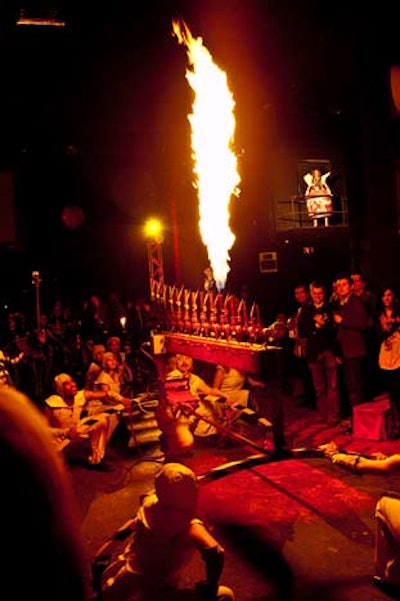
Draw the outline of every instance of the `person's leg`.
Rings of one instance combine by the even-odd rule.
[[[376,532],[375,555],[375,573],[378,578],[389,584],[400,588],[400,499],[390,497],[386,496],[382,496],[376,505],[375,513],[377,530]]]
[[[105,455],[106,447],[108,438],[108,434],[109,426],[107,416],[97,422],[90,431],[89,435],[91,450],[91,454],[88,459],[90,464],[95,465],[100,464]]]
[[[332,351],[326,351],[323,353],[324,359],[325,376],[326,386],[326,409],[328,420],[332,422],[332,423],[340,421],[340,399],[338,385],[338,368],[335,355]]]
[[[344,361],[345,383],[351,409],[356,405],[364,403],[365,399],[364,397],[363,374],[363,358],[345,358]]]
[[[325,395],[325,378],[323,366],[319,358],[314,362],[310,362],[308,363],[315,393],[316,401],[316,409],[320,417],[326,418]]]

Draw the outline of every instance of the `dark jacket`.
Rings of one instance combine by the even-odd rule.
[[[336,354],[338,349],[336,337],[336,329],[333,321],[332,310],[329,303],[324,303],[321,307],[317,308],[313,303],[308,303],[300,309],[297,319],[297,325],[299,338],[306,338],[305,349],[305,357],[308,361],[313,362],[317,361],[318,354],[324,351],[329,350]],[[318,314],[324,315],[324,325],[321,327],[317,327],[314,317]]]
[[[343,358],[359,358],[367,355],[367,347],[366,332],[369,325],[369,317],[364,304],[357,295],[351,294],[347,301],[342,304],[338,303],[335,309],[335,313],[339,313],[343,318],[341,323],[337,325],[337,336]]]

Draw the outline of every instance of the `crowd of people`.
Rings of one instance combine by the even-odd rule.
[[[154,363],[143,364],[139,349],[157,323],[149,304],[142,301],[125,307],[113,294],[107,307],[95,296],[90,297],[79,314],[58,300],[48,313],[41,313],[40,327],[34,327],[23,313],[8,312],[1,329],[0,406],[4,396],[3,420],[8,424],[6,403],[11,397],[16,411],[20,405],[28,416],[31,411],[38,430],[47,430],[43,442],[51,465],[57,465],[59,453],[80,445],[86,446],[88,467],[101,464],[122,412],[129,409],[133,396],[146,388],[155,378]],[[353,407],[372,399],[383,390],[388,391],[391,411],[391,438],[400,436],[400,358],[393,357],[400,320],[397,291],[389,284],[378,293],[368,290],[362,273],[338,274],[332,284],[315,280],[295,287],[296,312],[290,316],[280,313],[269,329],[273,335],[269,342],[284,348],[288,383],[294,373],[303,380],[303,391],[311,408],[328,424],[336,424],[346,418],[351,421]],[[156,489],[145,497],[135,519],[136,534],[129,542],[123,555],[105,571],[102,587],[106,598],[119,598],[119,594],[138,589],[140,599],[174,595],[189,551],[198,548],[205,562],[206,580],[198,585],[197,594],[216,599],[233,599],[233,591],[219,586],[224,550],[196,513],[196,477],[183,463],[168,458],[155,483]],[[216,366],[210,383],[195,373],[192,357],[177,355],[168,363],[167,380],[187,379],[190,392],[196,400],[196,413],[165,420],[165,433],[173,422],[176,435],[192,449],[194,437],[214,434],[213,423],[220,423],[229,408],[236,411],[252,406],[252,388],[265,385],[266,381],[223,365]],[[397,500],[384,495],[376,507],[377,528],[375,584],[390,592],[398,589],[398,550]],[[323,451],[338,466],[350,467],[354,472],[389,473],[398,469],[399,456],[367,458],[342,453],[333,443]],[[174,551],[163,564],[166,572],[156,583],[146,563],[148,552],[159,551],[163,558],[171,540]],[[77,567],[80,598],[85,596],[82,570]],[[185,488],[185,506],[180,508],[181,486]],[[2,430],[2,438],[12,431],[8,426]]]
[[[8,308],[0,322],[0,382],[11,384],[29,396],[39,407],[43,407],[45,398],[54,392],[54,377],[60,373],[67,373],[75,379],[79,387],[83,387],[86,383],[88,367],[92,367],[90,375],[94,381],[94,368],[103,369],[103,356],[98,356],[99,349],[110,352],[115,356],[118,365],[123,364],[123,374],[122,393],[126,396],[133,396],[133,386],[138,393],[146,388],[150,374],[146,373],[152,367],[144,361],[144,355],[139,352],[140,345],[149,338],[152,317],[150,304],[141,298],[123,304],[115,293],[111,293],[105,301],[93,293],[81,303],[74,304],[57,299],[47,308],[41,311],[39,324],[34,314]],[[105,371],[110,374],[114,371],[111,365],[104,365]],[[108,382],[114,377],[110,375]]]
[[[59,598],[89,599],[91,594],[88,579],[89,560],[79,537],[79,527],[71,483],[62,456],[82,447],[87,454],[87,467],[102,464],[109,443],[120,422],[121,413],[130,409],[133,395],[145,389],[155,377],[153,363],[139,365],[140,345],[149,338],[151,313],[146,303],[136,305],[137,319],[131,322],[126,307],[121,307],[114,320],[109,319],[110,312],[103,311],[98,297],[92,297],[79,318],[58,300],[49,315],[42,313],[40,328],[30,326],[27,316],[9,311],[0,335],[2,340],[0,398],[0,444],[8,458],[8,463],[23,471],[24,490],[35,491],[29,518],[32,526],[23,533],[14,527],[26,512],[20,508],[25,495],[15,483],[11,484],[7,511],[11,532],[5,531],[6,545],[20,545],[21,536],[40,530],[43,543],[41,558],[54,567],[50,595],[41,576],[42,571],[37,561],[29,560],[28,580],[22,580],[18,589],[26,596],[26,586],[46,600],[54,594],[54,578],[65,588]],[[233,599],[232,590],[219,584],[223,568],[224,550],[197,514],[197,476],[183,464],[166,462],[155,480],[155,492],[147,495],[135,518],[136,531],[116,572],[113,564],[106,573],[103,586],[105,598],[119,598],[122,589],[126,598],[149,599],[206,598],[227,601]],[[180,579],[192,552],[197,549],[204,561],[206,575],[193,591],[179,591]],[[16,551],[9,556],[15,561]],[[217,392],[210,386],[206,391]],[[176,366],[183,367],[177,359]]]
[[[266,325],[268,344],[280,345],[283,350],[283,385],[292,393],[293,380],[299,383],[305,401],[316,413],[331,426],[343,422],[351,431],[353,408],[387,391],[390,401],[391,416],[390,437],[397,438],[400,434],[400,344],[396,345],[400,321],[399,299],[395,288],[388,284],[379,292],[370,290],[362,273],[354,271],[350,274],[339,274],[332,282],[316,281],[294,286],[293,300],[297,307],[293,314],[278,313],[274,322]],[[148,389],[155,377],[155,367],[139,349],[150,337],[150,331],[158,326],[157,309],[143,298],[123,303],[114,291],[104,300],[92,293],[79,307],[58,299],[40,314],[40,324],[34,323],[27,314],[9,310],[0,324],[0,381],[11,384],[29,396],[42,410],[48,398],[55,394],[54,378],[63,373],[72,377],[79,389],[107,389],[109,397],[120,403]],[[252,388],[249,374],[235,374],[225,366],[218,366],[216,379],[207,381],[207,387],[219,390],[219,396],[224,397],[226,382],[243,390],[236,392],[237,404],[247,405],[248,390]]]
[[[379,292],[369,289],[363,273],[355,272],[351,274],[341,273],[330,283],[314,279],[310,284],[300,283],[294,287],[294,295],[297,305],[295,313],[287,318],[280,318],[281,323],[286,325],[277,341],[285,350],[286,366],[285,370],[287,382],[294,375],[301,380],[304,402],[317,411],[319,417],[333,426],[342,421],[351,432],[354,407],[372,400],[386,392],[390,402],[390,439],[398,438],[400,433],[400,354],[396,345],[400,322],[399,295],[393,285],[386,283]]]

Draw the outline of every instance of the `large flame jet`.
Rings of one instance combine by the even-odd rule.
[[[180,43],[186,46],[189,66],[186,71],[186,78],[194,93],[192,112],[188,117],[191,127],[191,141],[195,180],[194,184],[198,192],[199,204],[199,226],[202,239],[207,249],[208,256],[218,290],[224,289],[230,268],[230,251],[235,241],[235,236],[230,228],[230,203],[232,195],[238,196],[240,179],[237,168],[237,157],[233,149],[236,123],[234,114],[235,102],[228,85],[226,73],[217,66],[207,48],[203,46],[202,37],[194,38],[184,21],[173,21],[173,32]]]

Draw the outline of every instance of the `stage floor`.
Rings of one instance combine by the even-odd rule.
[[[307,453],[274,460],[236,442],[222,447],[202,441],[197,444],[194,454],[187,462],[199,475],[228,462],[238,462],[239,466],[231,469],[223,476],[213,479],[201,487],[200,505],[202,513],[226,548],[226,560],[222,582],[234,589],[237,601],[318,601],[382,601],[388,598],[372,585],[375,528],[374,513],[375,504],[383,490],[400,490],[396,478],[371,475],[357,476],[333,465],[329,460]],[[82,514],[83,535],[90,555],[136,511],[141,494],[152,487],[153,479],[163,463],[163,456],[157,443],[138,449],[109,448],[108,461],[112,467],[111,471],[92,471],[78,463],[70,468]],[[333,439],[343,448],[367,453],[378,451],[389,453],[400,452],[400,441],[382,442],[355,439],[341,428],[327,428],[310,410],[300,406],[293,397],[270,387],[266,394],[281,394],[285,407],[287,448],[305,448],[310,450]],[[195,559],[187,573],[187,586],[203,578],[203,563]],[[249,456],[253,457],[247,467],[243,460]]]

